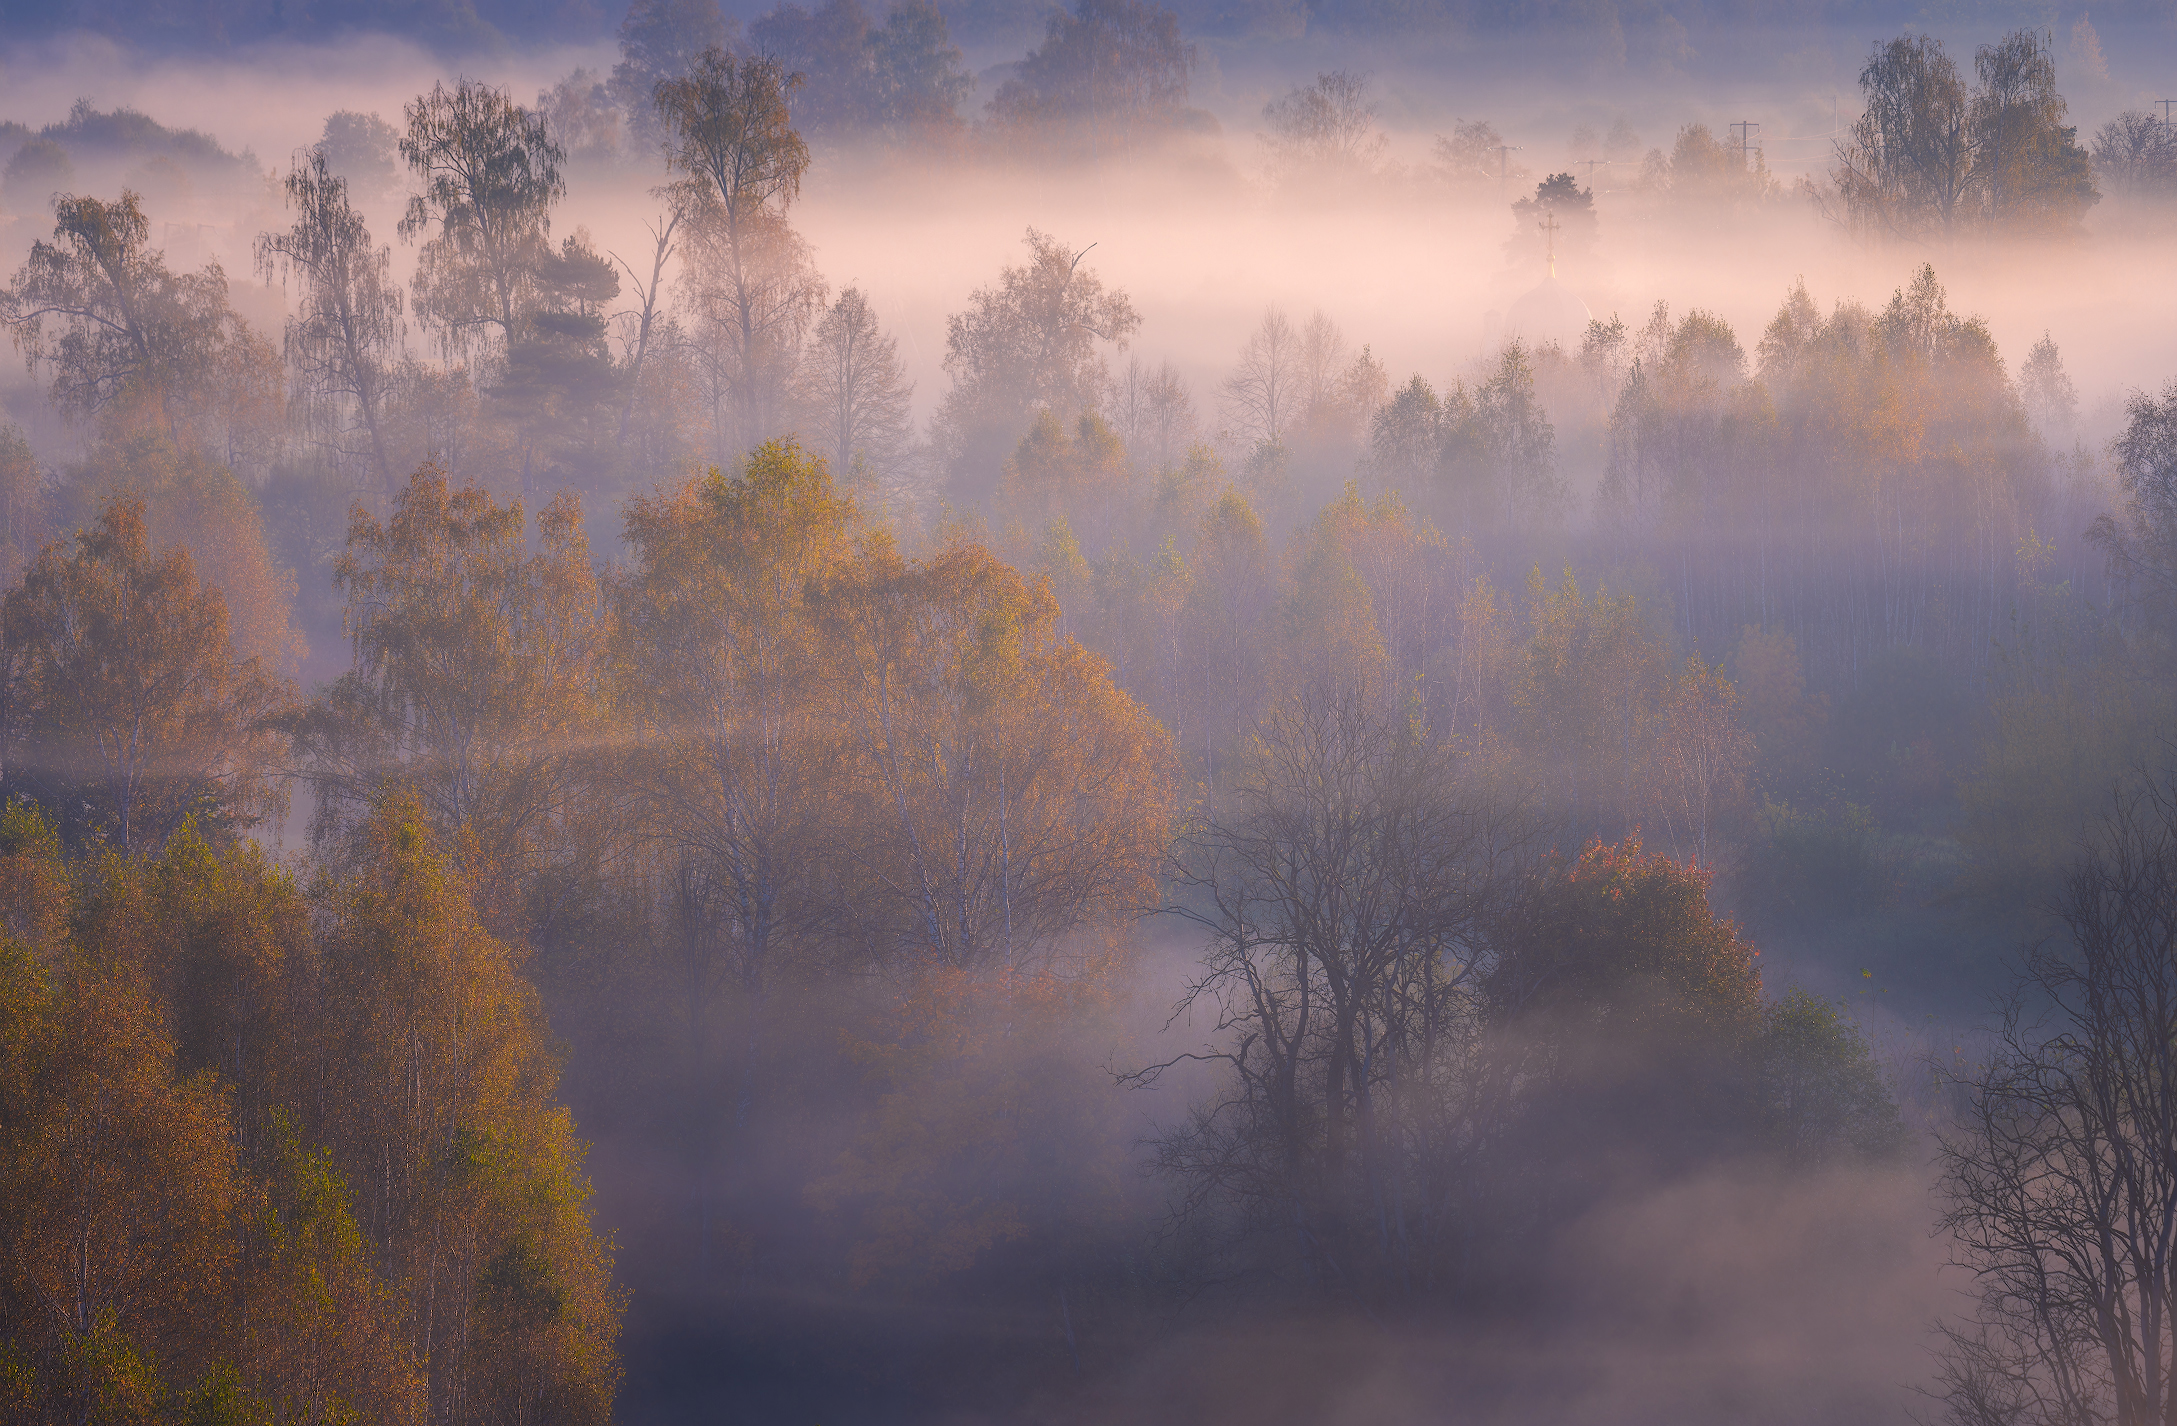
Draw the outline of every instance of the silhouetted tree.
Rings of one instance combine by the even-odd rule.
[[[421,247],[414,283],[417,317],[437,330],[448,351],[462,349],[482,328],[496,328],[501,346],[518,339],[517,320],[533,301],[537,261],[547,253],[551,206],[566,193],[560,169],[566,158],[541,117],[519,107],[505,92],[464,78],[450,92],[442,83],[405,107],[407,128],[399,150],[425,190],[411,197],[398,229],[405,241],[436,231]]]
[[[2177,1050],[2169,1029],[2177,1009],[2177,957],[2170,954],[2177,921],[2177,783],[2166,777],[2130,780],[2064,881],[2058,905],[2066,936],[2032,950],[2003,1012],[1998,1038],[1985,1066],[1960,1078],[1970,1099],[1957,1124],[1939,1137],[1944,1226],[1978,1290],[1978,1311],[1947,1327],[1939,1390],[1952,1420],[1966,1426],[2000,1422],[2152,1421],[2168,1411],[2177,1359],[2177,1322],[2169,1312],[2169,1266],[2177,1238]]]
[[[1096,157],[1116,154],[1169,132],[1183,115],[1196,54],[1194,46],[1181,38],[1177,14],[1148,0],[1077,0],[1072,11],[1051,15],[1045,41],[1022,60],[1017,77],[1005,81],[987,107],[992,125],[1037,147],[1055,143]]]
[[[298,211],[293,228],[284,233],[259,235],[256,261],[267,277],[277,272],[296,278],[303,291],[285,330],[285,358],[295,373],[298,392],[319,437],[337,453],[344,453],[342,438],[359,426],[367,445],[369,469],[388,498],[395,487],[384,427],[387,370],[405,333],[400,289],[390,279],[390,247],[373,247],[364,219],[349,203],[345,180],[334,173],[326,146],[321,144],[302,159],[284,181],[289,204]]]

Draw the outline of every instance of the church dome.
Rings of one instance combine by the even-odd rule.
[[[1516,338],[1531,347],[1554,341],[1569,353],[1579,350],[1592,315],[1585,303],[1559,280],[1553,273],[1516,300],[1507,313],[1502,334],[1508,340]]]

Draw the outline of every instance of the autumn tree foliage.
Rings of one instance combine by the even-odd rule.
[[[911,562],[877,540],[827,593],[824,613],[840,664],[837,712],[861,794],[844,851],[860,887],[850,933],[874,955],[963,968],[1039,965],[1061,951],[1075,928],[1127,919],[1147,904],[1171,813],[1167,735],[1112,682],[1103,661],[1056,631],[1056,600],[977,545],[959,545]]]
[[[257,658],[242,656],[231,643],[227,605],[217,590],[204,588],[186,548],[153,553],[139,500],[107,506],[95,528],[78,534],[74,550],[48,545],[5,601],[7,784],[11,790],[64,810],[72,835],[107,838],[123,852],[154,848],[193,814],[224,830],[249,826],[272,805],[271,765],[277,746],[267,722],[293,695]]]
[[[31,1420],[138,1419],[607,1420],[619,1308],[605,1252],[589,1225],[579,1148],[551,1099],[554,1077],[530,989],[476,922],[468,897],[406,803],[386,806],[348,876],[305,888],[248,845],[219,850],[185,827],[152,856],[66,861],[51,827],[20,802],[0,816],[0,879],[6,883],[8,936],[0,958],[1,1169],[9,1211],[0,1217],[0,1296],[11,1408]]]
[[[428,465],[412,475],[388,521],[381,522],[357,505],[336,575],[347,597],[347,626],[357,666],[324,691],[296,725],[304,771],[316,800],[314,839],[329,850],[366,824],[368,810],[391,787],[410,788],[435,836],[462,839],[483,865],[515,874],[547,856],[581,786],[579,768],[598,713],[604,636],[597,584],[574,498],[562,495],[538,517],[536,549],[528,549],[521,503],[500,504],[475,486],[453,488],[442,470]]]
[[[643,831],[687,867],[689,934],[722,941],[736,980],[749,991],[761,991],[779,961],[806,965],[818,959],[826,903],[836,884],[822,872],[837,813],[836,792],[842,757],[824,667],[828,651],[811,602],[850,559],[857,518],[853,503],[834,488],[828,466],[789,442],[760,447],[737,478],[714,471],[677,491],[631,503],[627,529],[637,561],[619,588],[615,659],[639,733],[623,764]]]

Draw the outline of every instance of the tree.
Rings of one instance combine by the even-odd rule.
[[[1508,155],[1516,146],[1508,145],[1488,120],[1459,120],[1450,136],[1437,135],[1432,150],[1436,171],[1452,188],[1469,192],[1502,190],[1514,185],[1524,185],[1530,176],[1527,168],[1509,163]]]
[[[41,497],[44,478],[30,446],[19,428],[11,424],[0,428],[0,582],[10,587],[18,581],[22,570],[43,543]]]
[[[619,1369],[615,1348],[623,1302],[611,1286],[611,1255],[590,1221],[583,1151],[567,1111],[554,1105],[557,1071],[535,991],[516,971],[514,949],[483,929],[472,890],[431,837],[422,806],[396,794],[372,809],[358,831],[347,874],[324,888],[317,909],[324,928],[315,963],[308,1052],[320,1070],[306,1085],[299,1128],[330,1149],[330,1166],[356,1188],[353,1216],[399,1306],[401,1327],[431,1403],[462,1402],[480,1418],[551,1420],[598,1426],[608,1421]]]
[[[672,170],[686,175],[702,204],[713,207],[730,232],[777,207],[782,211],[798,196],[801,180],[810,162],[807,146],[793,127],[787,100],[803,81],[771,59],[738,59],[729,51],[714,47],[696,56],[687,74],[658,83],[654,103],[670,134],[668,162]]]
[[[878,495],[881,508],[897,480],[911,434],[912,385],[898,357],[896,340],[883,332],[876,313],[860,289],[849,286],[816,323],[806,359],[803,394],[811,435],[838,478]]]
[[[517,317],[527,308],[535,289],[535,267],[549,233],[551,204],[564,196],[564,152],[552,138],[543,117],[524,110],[504,91],[464,78],[449,92],[442,83],[406,106],[400,153],[425,189],[410,198],[398,231],[408,242],[437,228],[419,253],[414,285],[417,316],[438,330],[447,351],[461,350],[481,329],[496,328],[502,345],[515,341]]]
[[[1779,190],[1759,150],[1730,144],[1718,138],[1706,124],[1694,123],[1680,127],[1668,156],[1656,149],[1642,161],[1642,184],[1681,205],[1756,200],[1772,196]]]
[[[1441,438],[1440,424],[1444,406],[1433,387],[1417,373],[1370,416],[1367,468],[1385,488],[1402,491],[1419,490],[1435,473]]]
[[[660,305],[665,264],[676,252],[675,238],[686,216],[685,204],[668,191],[668,209],[646,227],[653,240],[653,259],[647,283],[632,265],[615,253],[610,255],[627,274],[642,302],[630,336],[624,336],[626,397],[621,411],[617,439],[625,445],[636,407],[641,396],[643,371],[656,339],[666,331],[670,320],[664,317]]]
[[[670,134],[669,167],[685,176],[693,252],[683,279],[703,317],[720,463],[778,433],[807,326],[821,308],[824,292],[804,243],[784,219],[810,161],[806,144],[792,126],[787,100],[802,79],[766,57],[741,59],[715,47],[700,55],[688,75],[659,83],[655,101]]]
[[[1977,51],[1975,63],[1981,86],[1973,101],[1976,177],[1984,191],[1987,222],[2007,230],[2059,230],[2075,227],[2087,208],[2097,201],[2088,154],[2076,141],[2076,126],[2065,126],[2066,103],[2056,91],[2055,66],[2047,35],[2023,29]]]
[[[1659,706],[1670,678],[1662,646],[1646,626],[1638,601],[1632,594],[1613,596],[1603,587],[1587,598],[1569,568],[1554,590],[1544,582],[1538,568],[1531,572],[1528,585],[1530,634],[1516,664],[1510,700],[1517,715],[1518,746],[1571,825],[1583,836],[1611,835],[1631,817],[1642,786]]]
[[[701,54],[714,49],[732,53],[738,48],[740,20],[723,14],[716,0],[634,0],[617,31],[622,59],[614,66],[608,84],[641,148],[655,154],[665,150],[673,140],[654,99],[660,82],[679,79],[692,72]]]
[[[1123,512],[1128,476],[1126,452],[1111,427],[1093,412],[1081,414],[1070,431],[1047,411],[1042,411],[1003,468],[998,495],[999,508],[1025,528],[1064,529],[1063,539],[1071,541],[1077,529],[1091,540],[1091,549],[1101,549]],[[1085,612],[1086,597],[1072,598],[1076,617]],[[1080,564],[1077,554],[1066,562],[1085,576],[1087,567]]]
[[[2136,391],[2127,402],[2128,426],[2113,446],[2124,503],[2121,513],[2099,515],[2087,534],[2106,555],[2112,571],[2128,580],[2134,595],[2166,630],[2177,616],[2177,382],[2172,382],[2159,397]]]
[[[11,1410],[28,1419],[156,1420],[216,1380],[235,1268],[231,1219],[246,1208],[220,1096],[213,1084],[178,1076],[156,1005],[131,978],[61,945],[33,947],[11,937],[0,953],[0,1174],[8,1210],[0,1216],[0,1343],[10,1359]]]
[[[520,890],[519,876],[550,851],[580,789],[583,751],[598,734],[602,641],[598,595],[576,499],[563,493],[538,517],[536,551],[527,549],[521,503],[499,506],[474,485],[453,490],[443,472],[427,465],[413,475],[384,524],[356,506],[334,578],[344,592],[356,666],[322,693],[295,725],[299,754],[316,800],[313,840],[336,854],[367,827],[371,810],[391,789],[410,788],[435,835],[467,847],[500,895]]]
[[[1538,252],[1583,255],[1591,249],[1598,229],[1592,191],[1580,188],[1571,173],[1552,174],[1536,187],[1534,196],[1517,201],[1511,206],[1519,227],[1511,246],[1515,252],[1530,255]]]
[[[25,140],[15,151],[0,174],[0,199],[18,213],[34,211],[73,186],[75,176],[73,164],[65,147],[51,138],[37,137]]]
[[[1094,270],[1081,267],[1086,248],[1078,252],[1031,227],[1025,240],[1031,254],[1028,264],[1003,268],[998,285],[975,290],[966,311],[949,316],[945,368],[953,383],[937,413],[936,432],[954,497],[964,501],[987,493],[994,484],[1003,456],[1019,440],[1037,409],[1049,409],[1062,420],[1103,405],[1109,377],[1098,341],[1123,349],[1142,322],[1123,290],[1107,290]]]
[[[180,447],[156,434],[101,441],[44,492],[45,516],[53,529],[72,532],[94,527],[110,505],[140,501],[152,549],[187,548],[206,588],[216,590],[224,603],[230,638],[240,657],[257,659],[268,673],[289,673],[306,651],[292,621],[293,578],[273,555],[253,492],[235,473],[195,447]]]
[[[1970,211],[1973,176],[1971,99],[1956,66],[1935,37],[1906,35],[1875,48],[1858,81],[1868,106],[1836,148],[1838,165],[1831,176],[1848,220],[1855,227],[1904,236],[1931,230],[1950,232]]]
[[[956,108],[973,88],[973,78],[962,70],[962,53],[951,44],[943,16],[929,0],[898,0],[879,26],[856,0],[830,0],[812,13],[786,3],[752,24],[751,34],[766,54],[808,76],[793,105],[797,123],[809,132],[849,137],[879,134],[895,141],[936,139],[957,133],[963,125]]]
[[[400,178],[399,132],[375,113],[340,110],[327,117],[319,143],[313,149],[323,153],[328,174],[343,181],[347,195],[369,207],[392,197]]]
[[[615,673],[637,735],[615,762],[636,840],[656,850],[665,871],[669,940],[685,1003],[688,1074],[734,1087],[694,1108],[688,1133],[697,1200],[707,1208],[717,1193],[718,1167],[744,1145],[761,1053],[773,1044],[775,993],[831,969],[842,879],[835,863],[846,788],[841,737],[826,682],[827,650],[814,607],[823,587],[840,574],[858,518],[854,503],[836,491],[824,462],[788,442],[760,446],[735,476],[714,470],[672,492],[630,501],[625,522],[632,567],[616,587]]]
[[[2019,369],[2018,383],[2029,417],[2046,440],[2058,441],[2073,429],[2077,412],[2077,389],[2064,368],[2060,353],[2047,331],[2033,346]]]
[[[1264,107],[1263,116],[1270,129],[1265,141],[1271,152],[1273,167],[1296,175],[1312,173],[1346,179],[1372,171],[1390,142],[1376,124],[1373,106],[1366,101],[1368,76],[1344,70],[1319,73],[1313,85],[1296,87]]]
[[[629,505],[626,529],[635,564],[617,592],[622,612],[616,658],[644,732],[627,765],[648,837],[669,846],[719,891],[717,920],[742,989],[760,994],[780,958],[807,958],[824,915],[826,824],[836,785],[835,733],[820,686],[824,654],[810,599],[842,571],[856,514],[853,502],[836,491],[825,463],[789,442],[761,446],[735,477],[714,471],[668,496],[639,498]]]
[[[1894,1160],[1911,1140],[1865,1038],[1838,1008],[1796,988],[1765,1007],[1758,1056],[1757,1110],[1763,1139],[1792,1166],[1817,1165],[1858,1158],[1861,1162]]]
[[[958,111],[974,88],[974,77],[965,69],[963,52],[951,41],[944,16],[933,0],[896,0],[887,12],[885,24],[871,35],[882,120],[894,142],[912,141],[923,144],[958,135],[966,126]]]
[[[1668,826],[1689,845],[1695,864],[1711,863],[1711,827],[1715,820],[1733,810],[1744,793],[1746,777],[1753,763],[1754,744],[1739,718],[1737,690],[1718,668],[1707,667],[1696,655],[1690,657],[1661,713],[1659,760]]]
[[[405,333],[400,289],[390,280],[390,247],[373,247],[365,221],[348,202],[346,180],[335,174],[327,147],[321,143],[291,170],[284,184],[289,204],[297,210],[295,225],[285,234],[260,234],[256,248],[258,267],[268,278],[276,270],[297,279],[302,290],[297,310],[287,319],[285,357],[296,375],[318,434],[338,455],[351,420],[363,430],[371,471],[389,499],[395,490],[383,424],[386,370]]]
[[[516,338],[508,343],[502,380],[488,393],[495,406],[512,419],[521,456],[520,487],[527,494],[551,477],[551,485],[594,488],[616,462],[611,424],[623,388],[634,376],[617,368],[606,342],[606,308],[619,292],[619,275],[613,263],[592,248],[586,229],[576,229],[555,252],[546,246],[534,260],[534,297],[519,319]]]
[[[2177,183],[2177,142],[2163,116],[2131,109],[2104,124],[2096,133],[2091,150],[2094,175],[2112,194],[2125,199],[2147,199],[2167,194]]]
[[[871,19],[858,0],[828,0],[812,13],[795,4],[784,4],[751,23],[751,38],[762,54],[803,77],[791,105],[796,128],[812,134],[852,134],[873,126],[879,101]]]
[[[1838,165],[1830,177],[1846,218],[1854,227],[1904,237],[1976,227],[2017,230],[2070,228],[2096,200],[2088,157],[2065,118],[2046,36],[2022,29],[1976,52],[1977,89],[1969,91],[1955,64],[1933,36],[1904,36],[1876,48],[1859,80],[1869,106],[1836,148]]]
[[[1222,384],[1229,423],[1250,445],[1281,445],[1287,429],[1298,416],[1301,400],[1300,341],[1281,309],[1267,308],[1261,323],[1242,348],[1238,369]]]
[[[74,551],[49,545],[4,602],[5,636],[11,658],[8,783],[56,810],[78,835],[104,834],[123,852],[156,847],[191,815],[224,831],[251,825],[271,806],[269,720],[291,696],[255,659],[238,657],[229,640],[226,603],[217,591],[199,587],[194,563],[184,547],[153,556],[140,501],[118,501],[104,510],[94,530],[78,533]]]
[[[2031,952],[2005,1005],[1994,1048],[1984,1066],[1958,1077],[1969,1098],[1959,1123],[1938,1139],[1945,1229],[1978,1288],[1978,1307],[1966,1321],[1946,1324],[1947,1345],[1938,1379],[1951,1419],[1967,1426],[1997,1422],[2154,1421],[2168,1412],[2177,1360],[2177,1320],[2170,1315],[2169,1265],[2177,1237],[2177,1052],[2169,1031],[2177,984],[2170,934],[2177,923],[2177,782],[2166,776],[2128,781],[2066,878],[2057,906],[2066,935]]]
[[[1021,60],[1017,76],[1004,82],[987,107],[994,125],[1039,145],[1055,142],[1094,158],[1120,152],[1169,133],[1184,113],[1190,75],[1196,63],[1195,47],[1181,38],[1177,14],[1148,0],[1077,0],[1071,12],[1061,11],[1049,17],[1045,41]]]
[[[1178,1009],[1199,1005],[1216,1016],[1210,1044],[1182,1058],[1218,1064],[1226,1077],[1216,1096],[1157,1146],[1157,1168],[1176,1179],[1187,1210],[1227,1216],[1258,1266],[1297,1277],[1314,1294],[1365,1301],[1402,1287],[1439,1287],[1456,1260],[1468,1167],[1462,1108],[1477,989],[1490,964],[1482,934],[1506,827],[1483,799],[1461,785],[1451,747],[1423,726],[1386,713],[1373,689],[1317,682],[1279,699],[1261,722],[1230,802],[1179,844],[1172,912],[1199,926],[1206,939],[1200,969]]]
[[[759,444],[783,433],[792,422],[807,333],[825,310],[826,289],[806,243],[778,214],[762,212],[731,229],[720,223],[698,222],[690,229],[680,286],[693,310],[693,345],[711,416],[714,462],[729,465]]]
[[[1454,443],[1443,472],[1452,497],[1484,516],[1530,522],[1546,521],[1560,508],[1566,489],[1556,469],[1555,429],[1536,391],[1532,355],[1516,341],[1500,352],[1495,368],[1474,391],[1464,438]]]
[[[544,118],[554,142],[577,164],[605,164],[628,157],[623,113],[595,71],[578,67],[547,90],[540,90],[535,108]]]
[[[1046,586],[1031,584],[979,546],[958,544],[921,563],[904,561],[883,541],[871,541],[825,593],[821,614],[838,671],[831,713],[846,740],[854,796],[841,843],[843,932],[877,965],[978,970],[1046,968],[1081,931],[1119,925],[1146,904],[1172,813],[1169,739],[1140,706],[1114,686],[1103,662],[1055,630],[1059,611]]]
[[[216,262],[193,274],[174,274],[148,245],[149,225],[136,194],[125,190],[115,202],[71,196],[56,198],[54,239],[34,242],[28,258],[0,299],[0,317],[33,372],[45,365],[54,371],[50,397],[62,411],[78,418],[96,418],[113,430],[155,429],[179,441],[202,429],[213,412],[225,355],[257,340],[227,306],[227,282]]]
[[[0,1105],[0,1337],[12,1414],[37,1419],[174,1421],[374,1419],[402,1426],[453,1419],[604,1421],[609,1417],[621,1301],[610,1285],[610,1256],[589,1222],[581,1150],[565,1112],[551,1105],[557,1075],[531,988],[514,972],[508,948],[481,933],[469,892],[431,848],[408,803],[381,812],[348,873],[320,875],[310,893],[250,843],[217,848],[185,826],[154,855],[65,861],[56,834],[28,805],[12,801],[0,815],[0,875],[7,933],[0,945]]]
[[[1167,359],[1150,369],[1136,357],[1130,357],[1125,374],[1117,382],[1112,403],[1112,423],[1138,470],[1160,473],[1174,466],[1194,442],[1198,428],[1193,395],[1179,369]]]
[[[1497,1132],[1490,1208],[1513,1245],[1534,1243],[1590,1206],[1620,1175],[1670,1172],[1705,1160],[1721,1141],[1753,1148],[1771,1136],[1748,1072],[1761,1063],[1765,1014],[1756,949],[1709,905],[1707,873],[1645,849],[1636,834],[1617,844],[1593,843],[1575,857],[1552,856],[1505,896],[1490,930],[1493,958],[1482,988],[1492,1036],[1485,1059],[1486,1097]]]

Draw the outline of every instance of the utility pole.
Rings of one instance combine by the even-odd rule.
[[[1751,134],[1760,127],[1759,122],[1747,121],[1739,121],[1728,126],[1737,136],[1737,142],[1740,153],[1742,169],[1746,168],[1751,142]]]
[[[1519,147],[1511,145],[1499,143],[1500,163],[1500,198],[1504,195],[1508,187],[1508,153]]]
[[[1555,279],[1554,250],[1554,238],[1561,225],[1556,220],[1553,209],[1546,209],[1544,218],[1536,225],[1546,233],[1548,274],[1551,279]]]
[[[2171,125],[2171,106],[2177,103],[2177,99],[2161,99],[2153,102],[2158,102],[2165,110],[2165,142],[2169,141]]]

